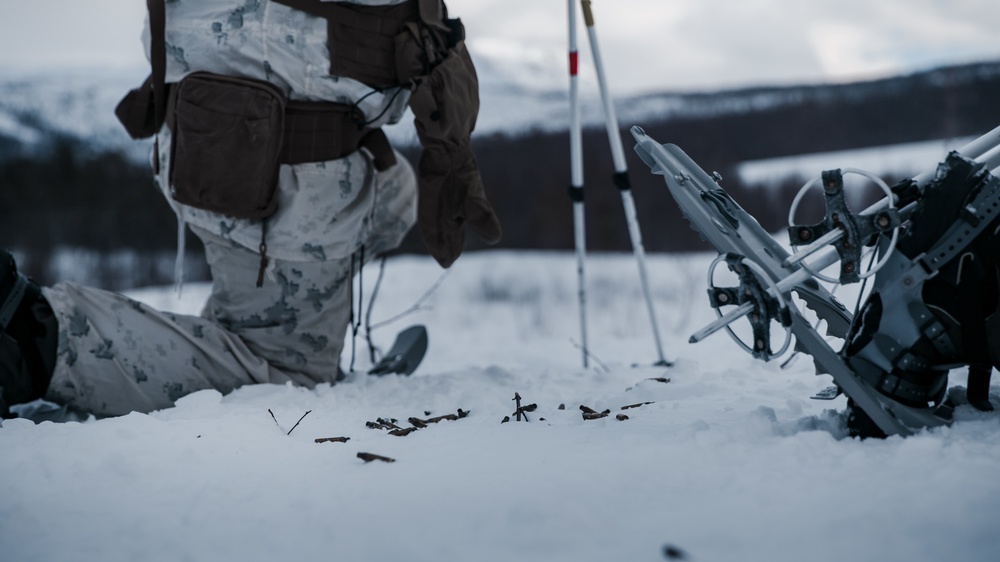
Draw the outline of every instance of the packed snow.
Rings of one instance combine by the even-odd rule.
[[[224,397],[211,389],[184,397],[170,410],[76,423],[6,421],[0,429],[0,539],[3,561],[274,560],[429,561],[597,560],[792,561],[996,561],[1000,555],[1000,415],[958,406],[955,424],[906,437],[862,441],[846,437],[843,397],[829,403],[808,399],[832,380],[813,374],[810,359],[755,361],[722,332],[692,346],[688,335],[714,318],[703,289],[711,254],[648,256],[657,320],[671,367],[654,366],[657,355],[632,255],[592,255],[587,262],[589,369],[582,366],[575,258],[569,253],[485,252],[466,255],[445,275],[429,258],[405,256],[390,259],[371,313],[373,343],[385,351],[397,331],[416,322],[428,326],[431,348],[413,376],[371,377],[363,324],[353,353],[349,334],[342,364],[356,369],[344,383],[310,389],[276,385],[247,386]],[[143,302],[185,313],[196,313],[209,289],[188,284],[179,302],[167,288],[132,292]],[[399,437],[365,425],[383,418],[409,429],[409,419],[455,414],[469,412]],[[365,268],[362,310],[367,310],[379,265]],[[519,423],[515,418],[515,392],[535,408]],[[962,405],[964,376],[953,373],[954,397]],[[610,415],[585,421],[581,405]],[[381,455],[396,462],[362,461],[358,453]],[[1000,407],[1000,388],[994,383],[991,399]],[[837,293],[852,306],[850,287]]]

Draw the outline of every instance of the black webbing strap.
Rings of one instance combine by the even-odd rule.
[[[612,175],[613,184],[618,190],[623,191],[629,191],[631,188],[630,180],[629,176],[627,172],[617,172]]]
[[[152,70],[152,83],[155,107],[154,113],[156,126],[161,126],[164,120],[167,105],[165,79],[166,73],[165,13],[165,0],[147,0],[147,7],[149,11],[150,35],[150,58]]]
[[[370,129],[359,126],[363,119],[361,112],[353,106],[328,102],[305,102],[291,101],[286,105],[285,114],[281,162],[287,164],[327,161],[341,158],[363,147],[371,153],[376,170],[383,171],[396,164],[396,159],[388,140],[381,128]]]
[[[924,253],[915,257],[912,264],[902,277],[905,283],[921,282],[934,276],[939,270],[962,252],[977,238],[988,225],[992,224],[1000,208],[1000,180],[991,177],[984,180],[985,184],[976,194],[972,201],[962,207],[958,219],[935,244]]]
[[[156,133],[164,124],[168,102],[165,83],[166,71],[165,14],[165,0],[147,0],[147,8],[149,13],[150,39],[151,84],[153,93],[153,110],[154,118],[152,134],[154,138],[153,163],[153,170],[155,174],[160,174],[159,139]]]

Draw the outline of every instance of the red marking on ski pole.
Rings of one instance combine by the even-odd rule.
[[[576,76],[578,71],[578,55],[577,51],[573,51],[569,53],[569,58],[570,76]]]

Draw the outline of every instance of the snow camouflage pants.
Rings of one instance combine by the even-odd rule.
[[[200,317],[158,312],[123,295],[64,282],[43,290],[60,325],[56,365],[46,399],[81,411],[103,416],[152,411],[172,406],[178,398],[199,390],[213,388],[225,393],[246,384],[291,382],[309,387],[324,382],[334,383],[350,313],[353,256],[331,259],[318,254],[313,260],[271,259],[262,287],[256,287],[260,256],[243,245],[197,227],[192,227],[204,244],[213,279],[212,293]],[[363,187],[349,216],[352,222],[365,223],[364,256],[375,256],[396,246],[415,221],[416,185],[411,166],[398,154],[398,165],[374,176]],[[296,178],[282,177],[287,188]],[[300,232],[301,240],[308,240],[308,232]]]

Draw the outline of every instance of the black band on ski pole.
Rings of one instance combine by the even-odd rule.
[[[571,200],[576,203],[582,203],[584,200],[584,188],[570,185],[568,189],[568,194]]]
[[[621,191],[629,191],[631,187],[629,176],[627,172],[615,172],[612,177],[614,186]]]

